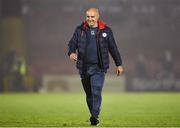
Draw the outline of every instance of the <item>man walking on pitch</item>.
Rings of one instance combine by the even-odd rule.
[[[105,74],[106,73],[108,68],[109,68],[109,57],[108,53],[109,51],[117,67],[116,70],[117,75],[121,75],[122,74],[124,70],[122,66],[122,62],[121,57],[114,39],[112,31],[103,21],[99,20],[99,13],[98,9],[94,8],[91,8],[86,11],[86,21],[84,21],[81,25],[77,27],[68,45],[69,49],[68,54],[71,60],[76,61],[77,61],[76,66],[79,70],[79,73],[81,77],[81,81],[85,92],[86,94],[86,99],[89,110],[91,114],[90,121],[92,126],[93,125],[98,125],[99,121],[98,118],[100,111],[101,103],[102,99],[101,94],[104,82]]]

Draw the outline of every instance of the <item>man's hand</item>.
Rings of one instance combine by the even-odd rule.
[[[73,61],[77,61],[77,54],[75,53],[71,53],[70,55],[70,59]]]
[[[124,68],[121,66],[117,66],[116,72],[117,76],[122,75],[123,71],[124,73]]]

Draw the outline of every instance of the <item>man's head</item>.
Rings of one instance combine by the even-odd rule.
[[[99,17],[99,10],[96,8],[89,8],[86,12],[86,20],[89,26],[92,27],[98,27],[98,22],[97,24]]]

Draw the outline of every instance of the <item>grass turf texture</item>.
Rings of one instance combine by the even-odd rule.
[[[70,127],[79,127],[81,126],[86,127],[90,126],[89,119],[89,113],[86,105],[84,93],[61,93],[39,94],[22,94],[0,94],[0,126],[10,126],[45,127],[59,127],[63,126]],[[153,126],[162,127],[167,126],[165,127],[173,126],[175,127],[180,126],[180,93],[119,93],[103,93],[103,101],[102,110],[100,116],[101,121],[99,126],[104,127],[112,126],[132,127],[130,126],[143,127],[155,127]]]

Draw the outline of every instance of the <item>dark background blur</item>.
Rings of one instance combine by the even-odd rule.
[[[99,8],[101,17],[112,29],[122,57],[125,69],[125,73],[123,81],[125,82],[125,90],[137,90],[144,91],[148,90],[153,91],[176,91],[180,90],[180,84],[179,80],[180,76],[180,54],[179,50],[180,46],[180,0],[0,0],[0,63],[1,67],[0,72],[0,91],[38,91],[43,85],[43,79],[45,74],[52,74],[56,76],[78,74],[74,62],[70,62],[67,53],[67,45],[73,33],[76,26],[80,24],[85,18],[85,11],[90,7],[95,7]],[[108,74],[114,74],[115,66],[111,58],[111,67]],[[66,85],[67,81],[63,79],[56,83]],[[66,86],[62,88],[66,90]]]

